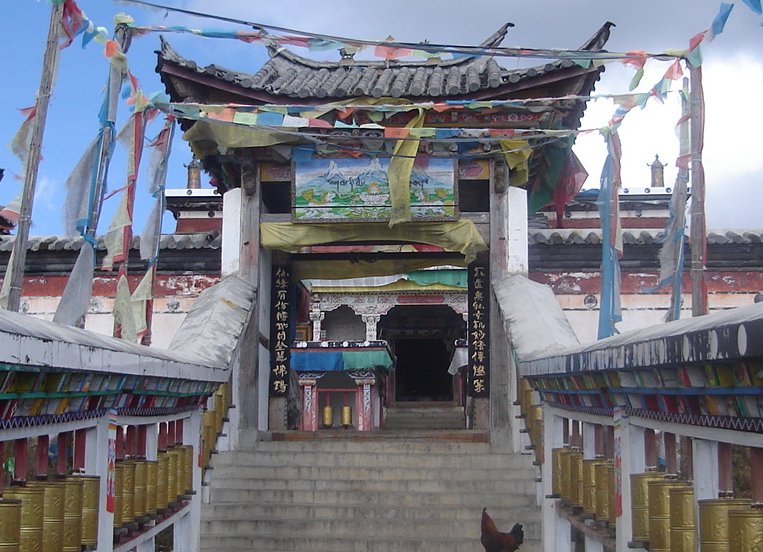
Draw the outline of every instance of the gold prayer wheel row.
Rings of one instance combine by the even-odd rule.
[[[206,469],[209,466],[211,455],[215,448],[217,437],[222,431],[224,422],[227,418],[227,414],[232,404],[232,387],[230,382],[220,385],[213,395],[210,396],[207,402],[207,407],[203,414],[202,425],[202,455],[203,465]]]
[[[158,511],[167,509],[170,502],[174,502],[178,496],[184,494],[186,485],[192,477],[192,465],[193,447],[187,445],[160,452],[156,461],[149,461],[142,459],[130,459],[117,461],[115,467],[114,525],[115,530],[123,528],[134,529],[157,515]],[[182,481],[182,490],[177,486]]]
[[[596,508],[595,515],[597,521],[605,521],[610,525],[614,525],[615,521],[615,484],[614,465],[612,461],[607,460],[594,466],[595,474],[595,500]]]
[[[4,501],[17,501],[20,507],[17,547],[7,547],[7,543],[14,541],[4,534],[0,534],[0,550],[17,550],[21,552],[61,551],[66,552],[80,552],[82,548],[93,549],[97,546],[98,518],[100,486],[100,478],[91,476],[72,476],[67,478],[45,481],[31,481],[23,486],[11,486],[3,492]],[[0,519],[0,526],[6,529],[9,525]]]
[[[552,493],[571,505],[581,507],[589,514],[594,514],[597,520],[614,524],[614,464],[610,461],[599,458],[593,459],[583,459],[583,452],[573,447],[552,448]]]
[[[582,502],[583,508],[586,513],[593,514],[597,514],[596,505],[596,467],[599,465],[606,465],[607,461],[601,458],[594,459],[583,459],[583,477]]]
[[[21,532],[22,504],[21,500],[10,498],[0,498],[0,551],[5,552],[20,552]]]
[[[700,552],[706,552],[749,551],[758,549],[763,551],[763,510],[756,510],[751,508],[751,501],[747,499],[721,498],[699,500],[699,528]]]
[[[682,511],[688,501],[692,511],[691,517],[693,518],[693,493],[689,482],[673,479],[664,478],[647,482],[648,491],[649,543],[649,551],[660,552],[671,550],[671,527],[673,523],[673,516],[682,520],[677,522],[680,527],[685,529],[686,521],[689,517],[689,513]],[[671,496],[675,491],[677,500],[671,512]]]
[[[646,473],[630,474],[631,490],[632,540],[638,542],[644,542],[649,540],[649,518],[648,485],[649,481],[664,480],[664,474],[656,472],[644,472]]]

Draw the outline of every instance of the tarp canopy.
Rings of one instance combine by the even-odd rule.
[[[554,353],[579,345],[578,338],[549,286],[534,282],[519,274],[515,274],[506,277],[494,284],[493,288],[506,332],[510,340],[510,346],[516,353],[519,360],[527,359],[542,353]]]

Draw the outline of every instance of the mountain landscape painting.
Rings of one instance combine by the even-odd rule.
[[[295,222],[384,221],[389,219],[391,209],[388,176],[389,158],[373,158],[369,159],[315,159],[295,163],[295,181],[293,201],[293,218]],[[410,186],[411,215],[413,220],[444,220],[456,218],[455,166],[453,159],[426,159],[416,159],[411,175]]]

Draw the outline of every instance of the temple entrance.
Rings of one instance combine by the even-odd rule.
[[[448,372],[455,340],[464,337],[465,325],[463,318],[445,305],[398,305],[382,318],[379,324],[379,330],[382,338],[388,341],[396,358],[396,366],[394,372],[393,398],[395,403],[458,402],[458,386],[453,374]]]
[[[443,339],[419,338],[400,338],[395,340],[394,347],[397,362],[395,384],[395,397],[398,402],[421,401],[453,401],[453,376],[447,372],[450,357]]]

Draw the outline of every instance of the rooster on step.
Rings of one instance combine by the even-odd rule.
[[[485,507],[482,512],[481,529],[481,542],[486,552],[515,552],[523,542],[524,538],[524,534],[522,525],[518,523],[513,526],[510,532],[506,533],[498,531],[495,522],[488,514]]]

